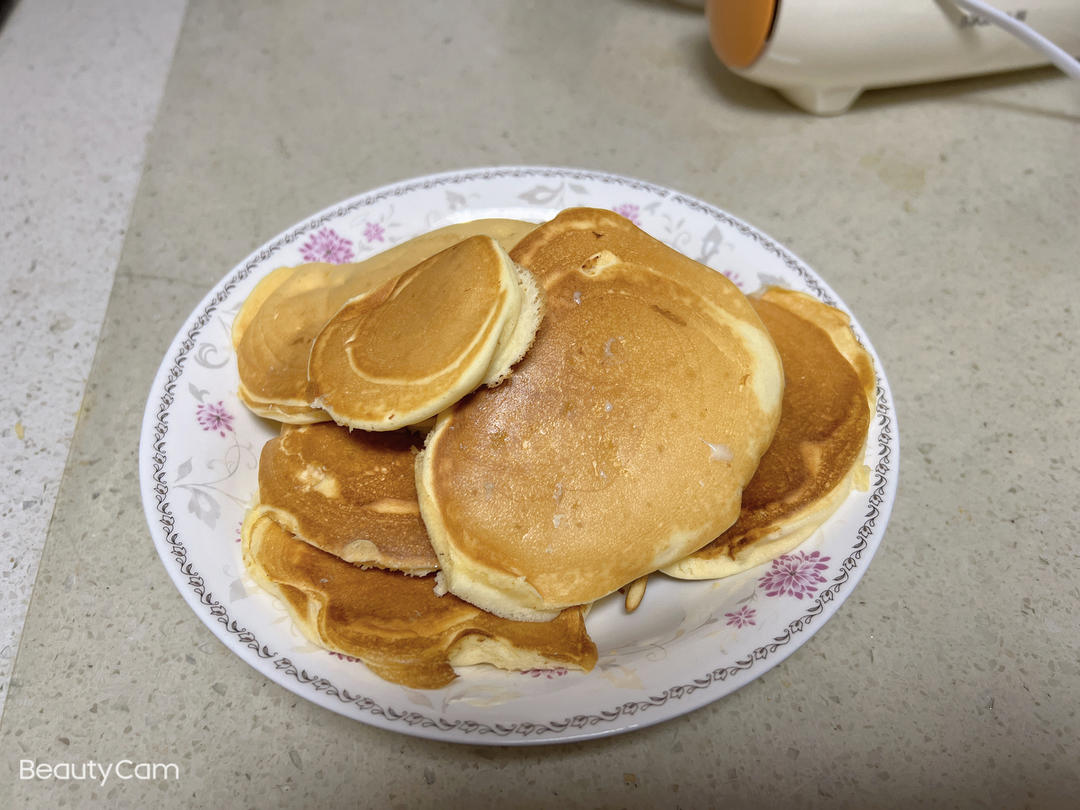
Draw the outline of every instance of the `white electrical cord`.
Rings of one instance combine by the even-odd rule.
[[[1049,40],[1021,21],[987,4],[981,0],[951,0],[954,5],[967,11],[985,18],[1046,55],[1050,61],[1070,77],[1080,79],[1080,62]]]

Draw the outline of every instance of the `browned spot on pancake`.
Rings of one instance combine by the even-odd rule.
[[[655,304],[652,304],[651,309],[659,314],[663,317],[679,326],[685,327],[687,325],[687,321],[683,318],[677,315],[668,309]]]

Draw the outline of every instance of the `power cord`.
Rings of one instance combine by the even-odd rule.
[[[1080,62],[1049,40],[1021,21],[980,0],[950,0],[954,5],[970,13],[983,17],[1046,55],[1051,62],[1070,77],[1080,79]]]

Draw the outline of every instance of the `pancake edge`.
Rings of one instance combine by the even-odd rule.
[[[445,540],[449,533],[440,511],[431,494],[431,466],[427,463],[432,447],[442,437],[452,413],[445,411],[440,415],[415,461],[416,486],[421,515],[440,565],[440,570],[436,576],[437,587],[443,592],[448,592],[496,616],[519,621],[542,622],[554,619],[564,608],[527,607],[520,602],[535,605],[543,601],[541,595],[523,576],[513,576],[491,568],[475,566],[450,543]],[[516,603],[506,598],[508,592],[522,597]],[[459,574],[463,569],[474,573],[463,577]]]
[[[865,467],[861,454],[860,458],[834,488],[817,501],[786,520],[785,524],[741,548],[733,558],[725,548],[714,556],[705,558],[696,552],[671,565],[659,569],[660,572],[677,579],[697,580],[726,578],[769,562],[784,554],[790,553],[809,539],[840,507],[856,487],[856,483]]]
[[[312,424],[331,421],[331,416],[321,409],[311,407],[307,405],[283,401],[273,402],[265,402],[253,397],[241,382],[237,390],[237,394],[242,404],[257,416],[281,423],[299,425]]]
[[[510,376],[514,365],[521,361],[532,345],[545,313],[546,307],[543,292],[535,277],[524,267],[511,260],[521,294],[519,311],[511,329],[505,329],[482,383],[489,387],[495,387]]]

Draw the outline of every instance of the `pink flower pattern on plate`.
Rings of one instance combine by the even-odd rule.
[[[196,409],[196,419],[204,431],[218,431],[221,437],[225,437],[227,431],[233,431],[232,422],[233,417],[225,409],[221,400],[215,404],[209,403],[200,404]]]
[[[748,625],[756,625],[755,617],[757,611],[747,605],[743,605],[738,611],[725,613],[726,625],[741,628]]]
[[[569,671],[564,667],[555,667],[557,668],[547,669],[535,668],[522,671],[522,674],[530,675],[534,678],[545,677],[548,679],[566,675]]]
[[[352,242],[337,234],[332,228],[322,228],[307,239],[301,246],[301,257],[308,262],[322,262],[336,264],[348,262],[353,258]]]
[[[384,241],[385,230],[381,224],[373,222],[368,222],[365,227],[364,232],[365,239],[370,243],[375,241],[382,242]]]
[[[817,591],[819,585],[827,581],[820,573],[825,570],[830,557],[821,555],[819,551],[808,552],[797,551],[793,553],[782,555],[771,562],[770,569],[759,580],[760,586],[765,589],[766,595],[771,597],[789,595],[799,599],[813,596]]]
[[[629,203],[625,203],[614,207],[610,210],[628,219],[636,225],[640,227],[641,223],[639,218],[640,214],[640,209],[638,205]]]
[[[737,272],[732,270],[725,270],[721,273],[726,277],[742,291],[744,288],[741,278]]]
[[[357,658],[338,652],[328,651],[329,655],[336,658],[340,660],[346,661],[354,663],[362,663],[361,659]]]

